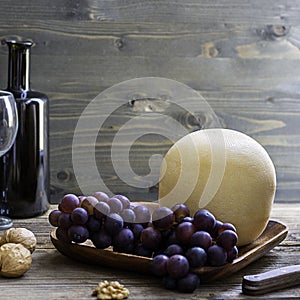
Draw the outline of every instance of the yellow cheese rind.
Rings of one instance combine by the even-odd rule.
[[[187,204],[193,214],[200,208],[205,208],[211,211],[220,221],[233,223],[236,227],[239,239],[238,246],[247,244],[255,240],[264,230],[268,222],[274,199],[276,187],[276,175],[273,163],[265,149],[252,138],[238,131],[227,129],[207,129],[191,133],[176,142],[169,150],[164,159],[161,169],[161,176],[159,184],[159,202],[161,206],[170,206],[179,202]]]

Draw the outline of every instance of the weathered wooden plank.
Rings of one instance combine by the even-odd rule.
[[[3,36],[19,38],[31,38],[36,42],[35,51],[37,55],[48,53],[52,55],[64,53],[72,54],[89,52],[104,56],[112,54],[126,56],[168,56],[218,58],[223,57],[258,58],[281,59],[299,59],[299,25],[287,26],[275,24],[268,24],[263,25],[254,23],[248,24],[236,24],[228,28],[221,25],[217,22],[209,26],[203,26],[191,23],[179,23],[166,24],[162,22],[158,23],[105,23],[58,21],[46,19],[42,20],[32,20],[26,27],[23,20],[0,20],[0,32]]]
[[[82,92],[83,90],[93,92],[97,95],[103,87],[109,87],[122,81],[138,77],[153,76],[170,78],[187,84],[193,88],[200,90],[223,90],[228,91],[233,90],[246,91],[274,90],[279,92],[283,89],[295,88],[295,85],[299,84],[299,74],[300,60],[267,60],[255,59],[251,60],[233,59],[219,59],[187,58],[171,57],[167,58],[158,56],[152,57],[127,57],[117,56],[109,57],[94,56],[90,55],[88,61],[84,55],[69,56],[67,61],[64,56],[53,56],[48,60],[46,55],[38,58],[32,58],[35,62],[32,67],[32,77],[33,87],[40,87],[50,91],[61,90],[62,92],[66,89],[74,95],[74,91]],[[52,80],[46,80],[38,75],[40,70],[41,63],[47,75]]]
[[[37,43],[32,54],[32,87],[47,93],[50,99],[51,177],[53,196],[56,200],[65,192],[78,192],[71,161],[71,147],[74,129],[78,119],[85,106],[100,92],[116,83],[132,78],[146,76],[158,76],[176,79],[200,91],[222,121],[223,126],[240,130],[251,135],[265,146],[275,163],[278,173],[278,200],[299,201],[299,164],[298,153],[299,97],[300,57],[299,44],[300,36],[299,17],[300,13],[298,4],[294,1],[254,1],[250,3],[233,0],[225,3],[221,1],[175,1],[171,2],[157,1],[91,1],[52,1],[50,5],[47,0],[24,2],[12,6],[9,0],[2,0],[0,6],[2,17],[0,23],[0,37],[32,38]],[[0,84],[5,87],[7,63],[5,47],[0,47]],[[143,145],[137,145],[145,157],[135,153],[136,163],[134,167],[137,171],[144,172],[149,152],[144,152]],[[121,181],[116,181],[112,169],[108,164],[103,173],[110,186],[119,187]],[[99,148],[96,155],[105,162],[109,156],[109,148]],[[167,144],[161,148],[157,143],[150,149],[154,151],[165,151]],[[116,124],[107,136],[109,142],[120,124]],[[83,164],[91,159],[88,155],[82,155]],[[134,193],[134,189],[129,188],[128,193]]]
[[[279,98],[273,103],[263,100],[268,98],[268,93],[245,93],[242,100],[238,97],[239,93],[227,93],[226,99],[219,100],[215,98],[209,100],[224,126],[236,129],[242,131],[251,135],[265,146],[275,164],[278,174],[278,188],[279,190],[277,199],[281,201],[290,200],[296,201],[299,197],[298,183],[299,167],[298,152],[299,136],[298,131],[299,117],[297,117],[297,108],[299,103],[293,99],[284,100],[284,106],[287,112],[281,112],[282,108],[282,103]],[[57,187],[78,192],[72,173],[71,152],[73,132],[77,119],[69,117],[64,121],[65,115],[61,115],[61,110],[57,108],[57,113],[53,114],[54,133],[52,135],[52,139],[55,144],[52,152],[53,166],[57,172],[53,172],[53,181]],[[114,186],[115,191],[123,191],[124,186],[120,181],[116,181],[112,174],[114,173],[111,164],[107,164],[106,160],[110,157],[109,148],[113,137],[118,131],[121,125],[128,121],[128,117],[124,116],[115,119],[114,129],[102,131],[101,136],[101,141],[96,148],[96,155],[102,168],[102,174],[106,179],[110,186]],[[154,141],[152,145],[148,145],[148,152],[140,145],[136,148],[135,159],[137,164],[132,163],[142,171],[147,165],[150,153],[163,153],[170,147]],[[83,164],[90,161],[90,156],[82,147],[81,158]],[[73,111],[72,102],[67,101],[64,108],[69,107],[66,111],[69,113]],[[61,133],[59,127],[62,123],[64,129]],[[55,175],[61,171],[59,178]],[[68,167],[62,168],[66,163]],[[210,95],[206,91],[205,96]],[[132,112],[128,111],[129,117]],[[139,154],[139,149],[143,149],[140,153]],[[289,196],[286,196],[286,191]]]
[[[44,215],[33,219],[15,220],[15,226],[20,226],[28,228],[36,234],[38,242],[37,250],[33,254],[33,261],[31,269],[22,278],[12,279],[0,278],[1,300],[18,299],[42,299],[46,298],[50,300],[65,299],[92,299],[90,294],[100,280],[118,280],[130,290],[130,299],[182,299],[183,295],[179,293],[166,290],[161,285],[161,280],[151,276],[133,273],[81,263],[62,256],[53,246],[50,242],[49,234],[52,228],[47,222],[48,213]],[[275,204],[272,211],[272,218],[285,223],[289,228],[289,233],[286,239],[262,258],[226,279],[208,284],[203,284],[192,294],[187,298],[204,299],[218,298],[231,299],[248,299],[241,292],[241,282],[244,275],[254,274],[293,264],[299,264],[300,228],[298,221],[300,210],[300,204]],[[258,299],[298,298],[300,291],[299,286],[284,290],[267,294],[257,298]],[[51,209],[55,208],[54,204]]]
[[[143,1],[133,0],[129,1],[113,0],[104,0],[100,1],[92,0],[79,1],[75,0],[65,1],[52,1],[50,6],[47,0],[37,1],[39,0],[31,1],[26,4],[20,1],[15,6],[11,6],[10,0],[3,0],[1,6],[5,11],[8,18],[21,19],[25,19],[24,11],[29,18],[35,18],[41,15],[54,20],[68,18],[72,20],[91,20],[101,22],[110,22],[114,21],[131,22],[145,21],[150,22],[160,21],[162,20],[167,23],[172,22],[184,22],[205,23],[214,21],[226,24],[239,23],[268,23],[299,22],[299,8],[297,2],[293,1],[275,1],[267,0],[261,1],[257,0],[249,2],[243,2],[236,0],[232,0],[228,3],[221,0],[212,2],[208,0],[197,1],[191,0],[183,2],[178,0],[170,2],[160,1]]]
[[[268,96],[261,93],[249,93],[248,99],[240,101],[235,94],[228,95],[228,99],[233,98],[227,102],[232,106],[226,106],[223,101],[212,100],[216,113],[220,118],[224,126],[240,130],[251,135],[264,145],[270,154],[276,166],[278,172],[279,188],[283,188],[281,184],[285,185],[284,191],[291,189],[291,194],[289,199],[284,199],[284,193],[278,198],[281,200],[296,200],[298,196],[297,187],[299,169],[298,150],[299,138],[297,126],[299,119],[296,114],[292,113],[292,110],[297,111],[298,104],[296,100],[290,99],[285,104],[286,109],[291,111],[291,113],[283,113],[279,111],[282,109],[280,101],[270,105],[259,97],[264,98]],[[101,131],[101,138],[96,148],[96,155],[99,161],[99,165],[110,186],[113,185],[114,177],[108,175],[114,173],[112,165],[107,163],[107,159],[110,157],[109,146],[112,142],[112,138],[118,131],[121,125],[127,122],[131,114],[130,109],[128,112],[129,117],[124,115],[122,117],[114,118],[114,129]],[[138,145],[135,157],[136,162],[135,167],[141,171],[148,163],[148,158],[151,153],[164,153],[168,148],[170,144],[161,145],[161,142],[152,141],[153,143],[147,145],[148,151],[144,148],[142,144]],[[71,160],[67,153],[71,153],[72,132],[71,128],[68,132],[64,131],[60,134],[58,130],[53,138],[57,143],[63,143],[60,148],[55,149],[53,154],[56,159],[60,156],[65,160]],[[83,164],[90,162],[91,156],[86,152],[83,146],[81,153],[81,159]],[[123,191],[124,185],[118,181],[116,181],[115,187]],[[68,178],[75,178],[66,174],[64,180]],[[66,136],[70,138],[66,144]],[[67,185],[67,180],[62,182]]]

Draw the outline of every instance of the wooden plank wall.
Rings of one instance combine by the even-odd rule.
[[[74,130],[79,117],[88,103],[98,94],[113,85],[128,79],[150,76],[170,78],[186,84],[201,93],[214,110],[224,127],[243,131],[258,140],[268,151],[276,166],[278,181],[276,201],[288,201],[295,202],[300,200],[300,127],[300,3],[296,0],[284,1],[262,0],[241,1],[237,0],[187,0],[183,1],[141,0],[0,0],[0,38],[32,39],[35,43],[32,53],[32,88],[45,92],[50,98],[51,187],[52,193],[52,202],[58,201],[63,194],[70,192],[80,193],[72,167],[72,142]],[[106,163],[109,149],[100,144],[96,154],[106,172],[107,183],[114,192],[123,192],[137,198],[155,197],[156,190],[149,196],[148,190],[137,191],[123,184],[109,169],[110,165]],[[0,86],[6,86],[7,48],[0,47]],[[117,131],[121,122],[119,117],[106,133],[111,139]],[[149,148],[166,152],[166,144],[161,144],[154,139]],[[138,161],[147,161],[147,151],[137,145]],[[89,154],[82,151],[82,161],[89,160]]]

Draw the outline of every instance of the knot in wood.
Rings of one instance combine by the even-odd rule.
[[[125,42],[123,38],[117,38],[114,42],[115,47],[119,49],[120,51],[124,46],[124,44]]]
[[[270,40],[274,40],[285,36],[289,33],[290,27],[291,26],[277,25],[267,25],[264,29],[260,30],[260,35],[265,39]]]

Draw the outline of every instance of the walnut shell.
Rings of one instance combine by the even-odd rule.
[[[97,296],[97,299],[120,299],[120,300],[128,298],[129,294],[129,290],[117,281],[111,281],[103,280],[105,281],[101,281],[95,289],[92,294],[92,296]]]
[[[6,230],[2,236],[0,240],[0,246],[5,244],[8,243],[16,243],[16,244],[20,243],[32,253],[35,249],[37,241],[35,235],[29,230],[25,228],[11,228],[7,230]]]
[[[6,243],[0,247],[0,275],[7,277],[19,277],[29,270],[32,262],[32,257],[30,251],[21,244],[10,243]]]

